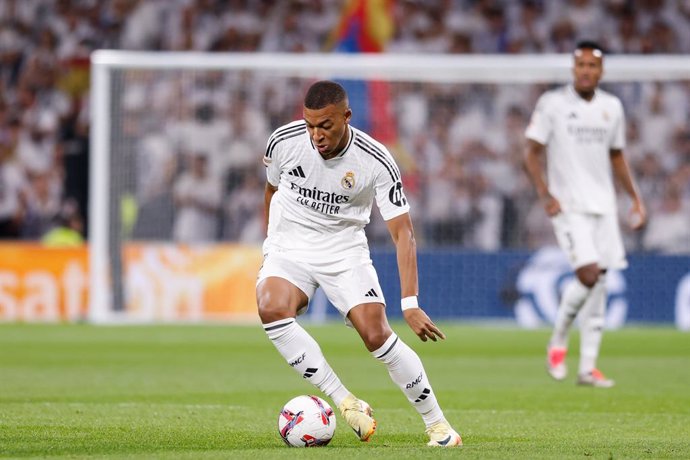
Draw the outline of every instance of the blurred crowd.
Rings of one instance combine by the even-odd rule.
[[[244,52],[308,52],[337,51],[337,39],[331,34],[338,23],[345,0],[0,0],[0,238],[44,240],[59,227],[85,236],[88,205],[89,114],[89,54],[96,49]],[[264,172],[260,160],[271,130],[300,116],[301,96],[309,81],[246,73],[153,71],[138,70],[117,73],[114,110],[119,122],[114,128],[112,182],[126,238],[188,242],[233,241],[256,243],[262,241]],[[392,83],[396,139],[388,145],[401,166],[421,246],[452,246],[472,249],[533,248],[553,242],[553,233],[521,168],[523,134],[532,108],[546,85],[480,85]],[[531,53],[570,52],[578,39],[596,39],[611,53],[690,53],[690,0],[426,0],[398,0],[394,2],[395,32],[384,51],[391,53]],[[625,233],[629,249],[690,254],[690,75],[686,81],[603,85],[622,99],[628,119],[628,156],[650,210],[650,223],[642,234]],[[374,244],[386,244],[390,240],[376,211],[368,234]]]

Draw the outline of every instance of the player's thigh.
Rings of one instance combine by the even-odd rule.
[[[258,305],[260,314],[264,320],[263,315],[272,315],[287,312],[291,317],[302,313],[306,310],[309,300],[313,295],[317,285],[310,271],[309,265],[295,262],[283,257],[269,254],[265,258],[258,275],[256,288]]]
[[[556,238],[559,245],[566,255],[573,269],[577,269],[588,265],[600,263],[600,256],[595,239],[596,233],[596,222],[594,216],[580,213],[562,212],[550,219],[554,228]]]
[[[385,298],[382,291],[375,268],[370,260],[356,260],[345,270],[341,269],[330,271],[327,266],[316,274],[316,280],[322,288],[331,302],[342,315],[347,318],[349,311],[357,305],[372,303],[377,303],[385,305]]]
[[[595,238],[600,256],[600,266],[603,268],[618,269],[623,269],[627,267],[626,254],[621,233],[620,226],[617,215],[613,213],[597,216],[597,224],[595,230]]]

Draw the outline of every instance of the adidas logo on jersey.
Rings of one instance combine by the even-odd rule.
[[[287,173],[290,175],[303,178],[307,178],[306,177],[302,168],[300,167],[302,166],[297,166],[297,167]]]
[[[370,289],[365,295],[367,297],[378,297],[378,295],[374,289]]]

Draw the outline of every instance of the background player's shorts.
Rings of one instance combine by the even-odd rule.
[[[345,318],[350,309],[364,303],[381,303],[385,305],[385,299],[374,267],[370,259],[355,258],[344,270],[342,261],[332,264],[319,262],[317,263],[292,260],[280,254],[270,253],[265,258],[257,279],[257,285],[263,280],[269,277],[279,277],[285,279],[303,291],[311,301],[314,291],[320,286],[328,298]],[[308,308],[304,307],[298,314],[304,313]]]
[[[616,214],[596,214],[572,212],[562,212],[551,219],[559,246],[566,254],[571,265],[575,269],[594,263],[598,264],[600,268],[622,269],[627,267],[626,255],[621,236],[618,220]]]

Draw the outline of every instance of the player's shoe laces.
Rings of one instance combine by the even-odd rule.
[[[460,435],[452,429],[450,425],[447,422],[443,421],[437,423],[426,429],[426,432],[430,439],[430,440],[427,444],[428,446],[443,447],[451,447],[462,446],[462,440]]]
[[[601,388],[609,388],[615,386],[615,381],[610,379],[606,378],[602,372],[595,368],[589,373],[585,374],[581,374],[578,376],[577,385],[591,386]]]
[[[344,419],[357,435],[361,441],[367,442],[374,433],[376,429],[376,422],[372,416],[373,411],[369,404],[364,401],[358,399],[351,394],[349,394],[338,407]]]
[[[562,381],[567,375],[567,368],[565,362],[565,358],[567,353],[567,349],[562,347],[553,347],[549,346],[547,349],[547,371],[555,380]]]

